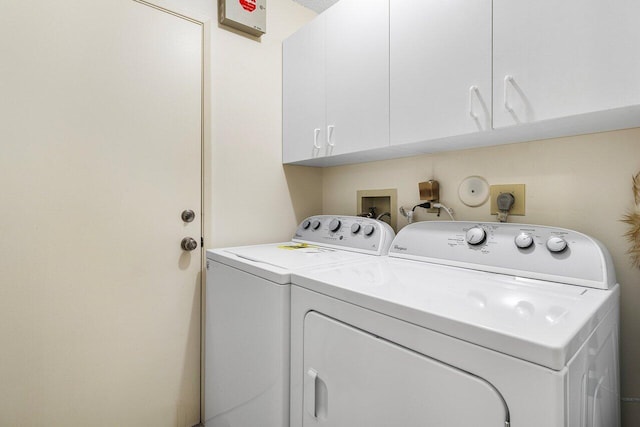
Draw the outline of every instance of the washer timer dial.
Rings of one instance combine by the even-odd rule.
[[[483,243],[486,239],[486,231],[481,227],[477,226],[469,229],[466,233],[466,240],[468,244],[473,245],[479,245]]]
[[[337,219],[333,219],[330,223],[329,225],[329,229],[331,232],[335,232],[339,230],[341,226],[341,221]]]

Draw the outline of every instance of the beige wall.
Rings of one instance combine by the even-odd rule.
[[[267,4],[267,33],[258,39],[220,26],[217,21],[217,0],[154,0],[155,4],[174,10],[203,21],[209,21],[207,91],[209,112],[206,117],[205,174],[205,248],[288,240],[296,226],[304,217],[322,212],[322,169],[288,166],[284,168],[281,162],[282,118],[281,80],[282,76],[282,41],[317,14],[290,0],[269,0]]]
[[[212,58],[213,93],[212,106],[212,151],[210,161],[212,172],[212,198],[210,203],[211,245],[215,247],[290,239],[292,232],[302,217],[321,212],[321,171],[317,169],[289,167],[285,170],[281,164],[282,118],[282,40],[316,14],[289,0],[268,0],[267,33],[259,42],[215,27],[213,31]]]
[[[356,214],[356,190],[398,188],[398,205],[412,207],[419,202],[417,183],[432,178],[440,182],[442,204],[454,209],[457,220],[495,221],[489,213],[489,203],[474,209],[463,205],[457,194],[458,185],[466,176],[481,175],[491,184],[522,183],[526,185],[526,217],[511,217],[509,221],[558,226],[578,230],[601,240],[609,249],[614,259],[618,280],[622,288],[621,328],[622,392],[624,397],[640,397],[640,270],[632,268],[626,252],[629,246],[623,235],[627,227],[619,220],[634,205],[630,177],[640,171],[640,128],[628,130],[470,150],[443,153],[356,165],[326,168],[323,175],[323,213],[328,214]],[[624,426],[640,425],[640,404],[623,404]],[[417,220],[436,220],[436,215],[417,208]],[[407,224],[405,218],[398,218],[399,228]]]

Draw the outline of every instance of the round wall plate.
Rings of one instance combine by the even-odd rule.
[[[482,205],[488,200],[490,193],[490,188],[488,182],[483,178],[479,176],[469,176],[462,181],[458,189],[458,194],[461,201],[466,205],[472,207],[476,207]]]

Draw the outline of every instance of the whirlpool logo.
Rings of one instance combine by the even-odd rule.
[[[395,245],[392,247],[396,250],[401,251],[407,251],[407,248],[406,247],[402,247],[397,245]]]

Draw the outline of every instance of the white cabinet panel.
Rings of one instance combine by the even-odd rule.
[[[329,155],[339,154],[383,147],[389,145],[389,0],[342,0],[325,12],[327,21],[326,42],[326,75],[327,121],[328,133]]]
[[[517,124],[571,116],[596,111],[603,111],[640,103],[640,27],[636,24],[640,11],[640,3],[636,0],[618,0],[611,2],[588,0],[566,0],[559,2],[552,0],[494,0],[494,128],[500,128]],[[505,76],[512,76],[512,80],[505,81]]]
[[[390,10],[391,144],[403,144],[471,133],[491,129],[491,69],[492,17],[491,0],[466,1],[462,0],[424,0],[419,2],[399,1],[391,2]]]
[[[389,145],[389,0],[342,0],[283,42],[283,162],[288,163],[384,147]]]
[[[320,15],[286,40],[283,44],[283,162],[288,163],[313,158],[324,155],[326,147],[324,142],[326,138],[325,113],[325,19],[324,15]]]
[[[303,426],[328,426],[333,427],[356,426],[379,427],[399,426],[406,427],[430,426],[447,427],[471,426],[478,427],[493,427],[505,425],[508,412],[502,398],[493,386],[482,379],[312,311],[304,319],[304,405]]]

